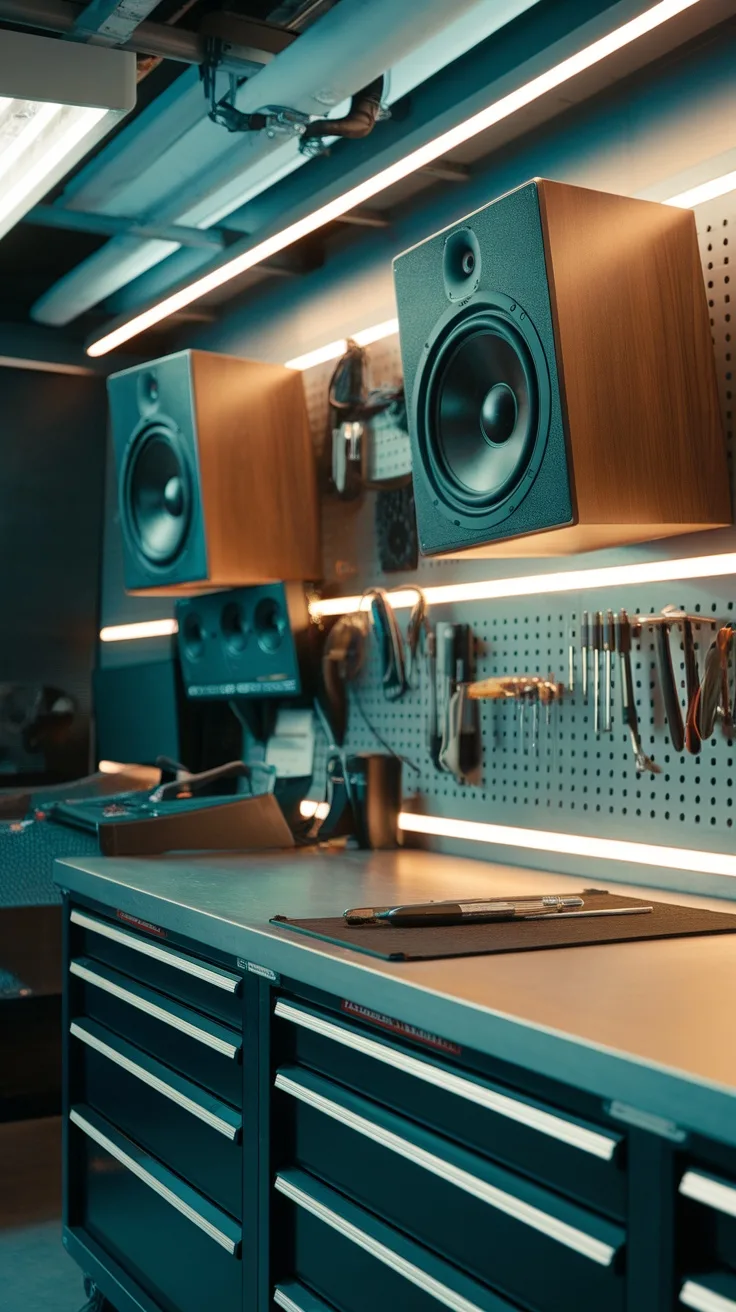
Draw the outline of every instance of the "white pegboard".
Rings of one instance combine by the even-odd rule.
[[[663,584],[441,607],[432,618],[471,624],[476,640],[476,677],[520,673],[550,674],[567,681],[569,643],[575,644],[575,692],[553,708],[548,729],[542,707],[537,750],[520,739],[517,703],[482,703],[483,770],[478,786],[464,786],[432,767],[427,745],[428,687],[424,673],[420,687],[395,704],[383,699],[375,644],[355,689],[364,713],[386,744],[419,767],[404,769],[405,794],[417,794],[427,812],[502,823],[717,850],[732,850],[735,745],[718,732],[697,757],[673,752],[664,717],[651,632],[645,630],[632,655],[638,714],[644,749],[661,766],[662,774],[636,774],[630,741],[621,721],[618,656],[613,659],[613,733],[594,735],[592,695],[586,706],[581,697],[579,630],[581,612],[625,608],[632,617],[660,611],[666,604],[728,622],[733,620],[736,580],[726,579],[685,584]],[[731,473],[733,483],[733,396],[730,250],[736,227],[736,210],[719,201],[702,208],[699,234]],[[371,585],[395,587],[404,580],[381,575],[377,562],[373,494],[367,492],[360,502],[346,504],[325,496],[323,503],[324,580],[332,592],[356,593]],[[485,561],[421,560],[417,571],[404,579],[418,584],[455,583],[489,576]],[[316,445],[320,448],[327,430],[327,387],[333,364],[310,371],[305,380]],[[370,347],[371,385],[394,385],[401,372],[397,337]],[[347,743],[348,750],[381,750],[381,746],[353,704]],[[710,629],[696,631],[700,667],[711,638]],[[721,535],[719,550],[736,550],[736,531]],[[681,541],[662,546],[662,555],[684,554]],[[631,548],[615,552],[616,564],[632,559]],[[314,788],[319,794],[324,742]],[[684,667],[680,650],[679,677],[684,699]],[[577,560],[566,557],[565,568],[574,568]]]

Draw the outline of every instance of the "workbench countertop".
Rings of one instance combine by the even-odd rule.
[[[578,891],[587,883],[640,897],[736,912],[736,902],[588,880],[412,850],[362,852],[312,847],[287,853],[182,855],[154,858],[68,857],[56,863],[55,881],[65,890],[151,922],[257,965],[439,1034],[458,1043],[736,1146],[736,934],[718,935],[404,963],[383,961],[271,925],[274,914],[298,918],[339,915],[346,907],[411,901]]]

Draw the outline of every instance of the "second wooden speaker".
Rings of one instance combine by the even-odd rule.
[[[730,524],[729,486],[704,285],[692,213],[663,205],[535,179],[399,256],[394,265],[404,373],[411,424],[414,484],[421,551],[426,554],[550,555],[591,550]]]
[[[129,591],[185,592],[285,580],[313,580],[321,575],[316,473],[301,376],[281,366],[258,363],[201,351],[184,351],[112,376],[108,381],[125,561],[125,583]]]

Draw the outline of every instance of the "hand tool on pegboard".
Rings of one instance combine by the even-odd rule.
[[[634,754],[636,768],[638,772],[661,773],[661,768],[644,752],[640,736],[631,660],[632,626],[626,610],[621,609],[616,621],[617,633],[616,637],[621,669],[621,692],[622,720],[628,730]]]
[[[689,614],[672,606],[666,606],[659,615],[641,616],[641,626],[654,629],[660,682],[667,722],[673,749],[681,753],[686,746],[689,753],[695,755],[699,753],[701,744],[701,734],[694,731],[694,721],[691,709],[700,687],[693,631],[693,626],[707,625],[714,628],[717,623],[715,619],[698,614]],[[686,714],[684,719],[673,665],[670,636],[672,628],[682,626],[687,704]],[[685,724],[690,724],[690,732],[686,737]]]

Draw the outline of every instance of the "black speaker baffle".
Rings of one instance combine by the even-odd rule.
[[[189,525],[191,506],[190,482],[186,460],[177,440],[176,433],[163,424],[152,424],[144,428],[132,446],[127,463],[123,485],[123,520],[129,535],[140,554],[150,563],[161,565],[171,562],[181,551],[185,543]]]
[[[413,487],[411,483],[396,489],[379,491],[376,496],[375,513],[379,564],[382,571],[389,572],[415,570],[418,566],[418,539]]]

